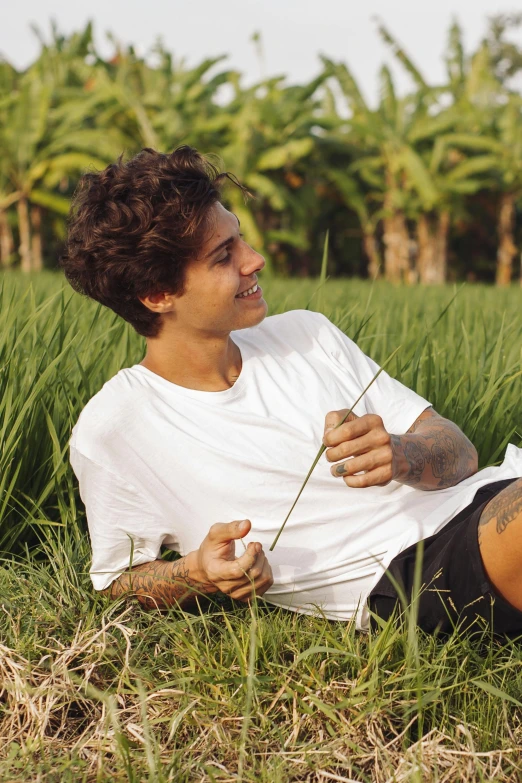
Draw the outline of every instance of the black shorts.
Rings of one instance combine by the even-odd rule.
[[[478,523],[483,509],[492,498],[516,479],[508,479],[488,484],[479,489],[471,503],[457,515],[438,533],[424,540],[420,548],[415,544],[407,548],[391,561],[387,571],[369,594],[369,609],[385,621],[389,618],[397,606],[397,617],[402,608],[393,580],[399,585],[407,599],[407,604],[411,604],[417,550],[422,557],[421,588],[418,594],[417,613],[417,625],[427,632],[451,633],[456,626],[464,630],[480,630],[487,627],[498,635],[522,633],[522,612],[513,607],[497,593],[489,581],[485,572],[478,544]],[[378,627],[375,618],[371,618],[372,628]]]

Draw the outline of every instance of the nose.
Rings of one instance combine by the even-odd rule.
[[[244,243],[244,256],[242,260],[241,271],[243,275],[248,276],[263,269],[266,264],[265,258],[246,243]]]

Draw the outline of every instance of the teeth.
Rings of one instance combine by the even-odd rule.
[[[256,292],[258,288],[258,287],[257,283],[256,285],[244,292],[238,295],[238,299],[240,297],[245,297],[251,294]]]

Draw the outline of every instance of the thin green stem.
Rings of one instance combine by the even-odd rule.
[[[326,448],[323,443],[320,448],[304,481],[293,504],[268,551],[273,551],[284,528],[306,485],[313,471]],[[398,346],[392,353],[384,363],[360,395],[341,421],[335,428],[340,427],[347,419],[386,366],[402,347]]]

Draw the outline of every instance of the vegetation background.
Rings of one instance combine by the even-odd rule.
[[[247,205],[232,189],[229,195],[249,241],[266,255],[273,272],[287,276],[317,275],[325,231],[330,230],[329,274],[337,276],[356,275],[428,283],[459,279],[495,281],[501,286],[520,276],[520,229],[515,220],[522,190],[522,97],[515,87],[522,68],[522,52],[508,34],[522,23],[522,13],[494,17],[478,50],[465,53],[459,25],[450,27],[445,57],[447,76],[441,85],[427,82],[411,58],[382,24],[378,30],[410,77],[413,88],[406,96],[397,95],[389,67],[381,68],[379,105],[368,106],[347,64],[322,57],[322,72],[308,84],[289,84],[282,75],[244,88],[241,73],[228,69],[223,58],[208,59],[189,69],[160,44],[146,57],[138,56],[132,46],[123,49],[114,39],[114,55],[105,60],[95,48],[91,26],[66,37],[53,25],[49,40],[40,33],[41,51],[33,64],[21,73],[6,61],[0,61],[0,267],[20,266],[24,272],[55,266],[65,234],[65,219],[78,177],[88,167],[102,168],[122,154],[131,155],[147,145],[167,152],[184,142],[215,155],[249,187],[256,198]]]

